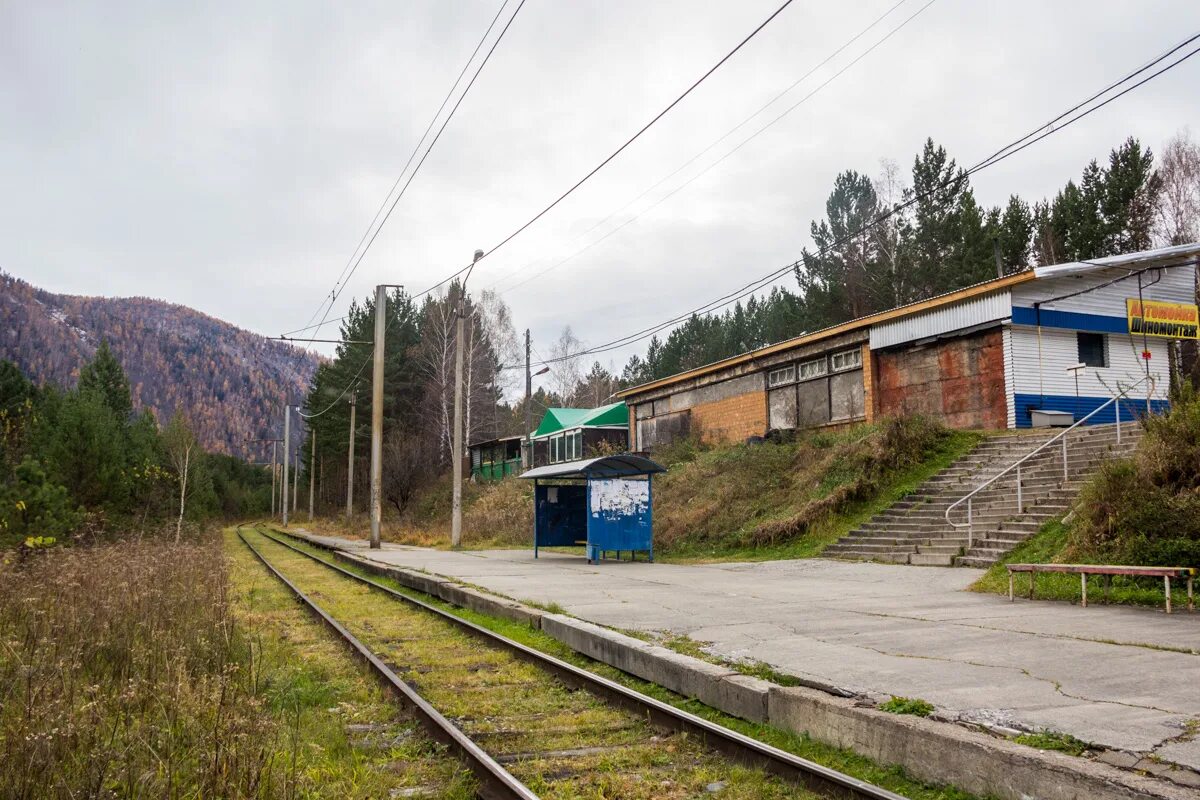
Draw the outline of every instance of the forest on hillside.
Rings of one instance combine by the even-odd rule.
[[[1113,149],[1104,163],[1092,160],[1052,198],[1030,202],[1013,194],[1003,207],[981,207],[966,175],[946,150],[929,140],[914,158],[908,179],[888,163],[878,179],[850,169],[838,174],[826,205],[826,217],[809,224],[814,244],[794,266],[795,289],[777,287],[717,314],[692,316],[663,338],[651,337],[644,356],[634,355],[620,371],[585,359],[586,348],[567,326],[551,345],[537,352],[548,365],[547,384],[527,400],[534,425],[549,406],[600,406],[622,387],[666,376],[760,346],[1040,264],[1105,256],[1200,239],[1200,147],[1183,132],[1167,143],[1161,157],[1131,137]],[[525,356],[507,308],[496,294],[464,295],[458,282],[418,303],[398,289],[387,299],[384,403],[384,501],[402,513],[416,491],[450,466],[456,315],[460,307],[465,320],[464,419],[467,443],[523,433],[527,408],[521,385]],[[299,448],[301,463],[315,467],[320,505],[329,510],[344,503],[349,435],[355,437],[355,484],[366,487],[369,439],[371,347],[365,344],[342,344],[333,359],[318,368],[302,409],[307,425],[317,434],[316,448],[309,438]],[[366,343],[373,338],[373,298],[354,303],[341,325],[341,340]],[[356,404],[355,429],[350,433],[351,400]]]
[[[286,393],[299,394],[306,389],[318,363],[317,355],[281,342],[274,342],[186,307],[147,298],[103,298],[52,294],[0,271],[0,358],[12,361],[39,386],[75,387],[82,370],[106,340],[128,374],[133,407],[152,411],[158,421],[165,424],[179,408],[186,410],[200,442],[209,450],[240,456],[247,453],[243,439],[261,436],[280,417],[279,404]]]
[[[103,342],[92,359],[84,364],[74,388],[64,390],[52,384],[39,388],[11,362],[0,360],[0,548],[16,546],[22,555],[70,539],[102,537],[115,533],[142,535],[173,531],[177,543],[183,530],[212,517],[241,518],[270,511],[271,473],[225,454],[204,452],[187,413],[180,409],[162,426],[150,411],[134,409],[130,382],[116,354]]]

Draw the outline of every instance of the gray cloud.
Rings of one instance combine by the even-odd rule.
[[[114,295],[144,294],[181,302],[253,330],[274,333],[303,325],[325,295],[463,61],[496,10],[497,2],[410,3],[12,3],[0,7],[0,267],[53,291]],[[1200,27],[1200,11],[1193,2],[939,2],[791,115],[684,190],[573,261],[505,295],[519,327],[531,326],[543,352],[565,323],[591,344],[642,328],[797,258],[836,172],[848,167],[874,173],[883,157],[907,167],[926,136],[932,136],[964,164],[981,157]],[[728,3],[530,0],[351,283],[335,314],[383,279],[422,289],[500,239],[606,155],[769,13],[776,0]],[[483,262],[472,282],[480,288],[534,274],[607,231],[580,234],[674,169],[811,67],[895,1],[837,4],[801,0],[620,159],[512,244]],[[1012,193],[1040,199],[1131,133],[1156,148],[1180,126],[1200,130],[1199,58],[1079,124],[974,179],[980,202],[999,205]],[[779,105],[785,108],[921,4],[910,0],[894,16]],[[614,220],[616,225],[695,172],[694,167]],[[619,365],[637,347],[605,357]]]

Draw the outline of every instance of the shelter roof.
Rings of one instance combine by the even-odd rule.
[[[546,478],[602,478],[625,477],[666,472],[666,468],[651,460],[642,456],[626,453],[549,465],[528,470],[520,476],[527,479]]]

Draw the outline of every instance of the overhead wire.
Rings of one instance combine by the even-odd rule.
[[[923,6],[896,26],[885,35],[794,104],[751,134],[715,161],[674,189],[612,230],[583,248],[540,272],[503,290],[501,294],[507,293],[527,284],[563,265],[625,228],[675,195],[733,155],[752,140],[756,138],[810,99],[905,27],[937,0],[928,0]],[[746,121],[758,115],[762,109],[749,116]],[[733,131],[744,125],[744,120]]]
[[[777,102],[860,39],[909,0],[899,0],[853,36],[785,88],[678,167],[617,209],[610,213],[577,236],[576,241],[583,238],[644,198],[660,186],[693,164],[752,120]],[[531,268],[536,264],[530,264],[504,276],[500,276],[490,288],[494,290],[502,283]],[[606,236],[588,246],[551,268],[553,269],[599,242]],[[517,284],[501,291],[505,292],[517,287]]]
[[[413,180],[436,143],[523,6],[525,0],[521,1],[495,40],[482,61],[426,149],[420,160],[408,175],[408,179],[397,194],[396,190],[444,109],[511,0],[503,0],[502,4],[439,106],[390,189],[339,275],[329,296],[328,308],[323,300],[318,312],[324,307],[326,316],[358,268],[373,242]],[[311,321],[317,316],[315,312],[305,327],[289,332],[295,333],[315,328],[319,330],[326,320],[314,326]]]
[[[484,255],[450,274],[414,297],[418,298],[443,286],[469,270],[479,261],[493,254],[526,230],[578,189],[631,145],[681,102],[754,38],[795,0],[785,0],[782,4],[717,62],[637,131],[569,188],[488,250],[484,251]]]
[[[1012,156],[1053,134],[1059,132],[1183,63],[1200,51],[1199,46],[1162,68],[1055,127],[1064,118],[1159,63],[1200,37],[1198,32],[1140,68],[1125,76],[1071,109],[1001,148],[991,155],[946,181],[895,206],[854,231],[818,251],[817,255],[823,254],[898,214],[906,208]],[[650,327],[596,346],[541,363],[547,366],[553,362],[614,350],[649,337],[696,314],[707,314],[760,290],[784,275],[796,269],[801,262],[797,260],[783,266],[721,297]]]

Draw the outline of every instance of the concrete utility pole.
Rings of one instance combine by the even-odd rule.
[[[353,509],[353,498],[355,435],[356,400],[357,386],[356,386],[349,401],[350,409],[350,415],[348,452],[346,508],[346,520],[348,524],[352,521]]]
[[[316,449],[316,433],[315,429],[310,429],[311,443],[311,449],[309,470],[310,470],[309,502],[308,513],[308,521],[313,523],[314,515],[315,482],[316,470],[316,463],[315,459]]]
[[[277,456],[277,446],[278,442],[272,439],[272,454],[271,465],[272,469],[271,500],[271,517],[274,518],[276,514],[277,504],[277,499],[276,499],[278,479]]]
[[[284,528],[288,526],[289,497],[288,493],[290,442],[290,402],[285,401],[284,408],[284,423],[282,489],[282,524]]]
[[[298,477],[300,470],[299,466],[300,450],[299,444],[293,454],[293,473],[292,478],[293,482],[292,489],[292,509],[293,515],[297,512],[298,506]]]
[[[371,522],[370,549],[380,549],[382,453],[383,398],[384,366],[384,351],[386,308],[386,285],[377,285],[376,290],[375,304],[374,347],[372,381],[371,437],[370,508]]]
[[[463,436],[463,391],[465,306],[466,282],[470,275],[469,270],[460,288],[456,318],[456,335],[455,340],[456,358],[453,445],[452,462],[453,481],[451,546],[457,549],[461,544],[462,522],[462,464],[464,451]],[[472,265],[482,258],[485,252],[476,249]]]
[[[525,334],[525,424],[522,444],[525,460],[524,465],[526,469],[532,468],[532,441],[530,436],[532,428],[532,385],[531,362],[531,336],[530,331],[527,327]]]

